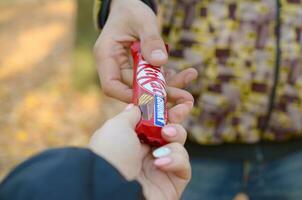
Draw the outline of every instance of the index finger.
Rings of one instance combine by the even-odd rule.
[[[101,42],[97,42],[94,52],[95,54],[97,67],[103,91],[108,96],[116,98],[122,101],[127,103],[131,102],[133,92],[129,86],[122,82],[121,69],[124,66],[129,65],[129,62],[127,52],[123,45],[117,42],[108,39]]]

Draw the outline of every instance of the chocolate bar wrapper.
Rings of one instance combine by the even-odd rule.
[[[164,80],[163,72],[161,67],[153,66],[146,62],[142,56],[139,42],[134,42],[131,47],[131,51],[133,58],[134,65],[133,68],[133,104],[138,105],[142,113],[141,119],[136,127],[136,131],[140,139],[145,143],[149,144],[153,146],[161,146],[167,143],[161,136],[161,130],[166,124],[168,120],[167,117],[167,96],[165,78]]]

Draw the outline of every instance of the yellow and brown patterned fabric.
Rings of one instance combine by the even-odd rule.
[[[196,68],[199,72],[198,80],[187,89],[195,96],[195,107],[192,114],[186,123],[191,139],[201,144],[217,144],[225,142],[255,143],[261,140],[283,140],[302,136],[302,0],[187,0],[160,0],[158,6],[163,16],[163,24],[162,29],[163,35],[170,47],[170,59],[168,67],[180,70],[190,67]]]

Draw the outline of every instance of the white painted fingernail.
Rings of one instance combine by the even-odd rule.
[[[170,154],[171,152],[172,151],[168,148],[166,147],[163,147],[159,148],[153,151],[153,156],[156,158],[158,158],[166,156]]]

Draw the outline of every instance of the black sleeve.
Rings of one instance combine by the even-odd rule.
[[[108,17],[109,13],[111,0],[98,0],[101,1],[100,8],[98,9],[97,20],[97,24],[99,29],[102,29],[104,26]],[[155,13],[157,12],[157,8],[156,5],[155,0],[140,0],[149,6]]]
[[[62,149],[55,149],[46,151],[26,161],[20,165],[9,174],[0,185],[0,200],[102,200],[141,199],[142,193],[140,185],[136,182],[127,182],[119,173],[119,172],[108,163],[88,149],[72,148],[64,148]]]

